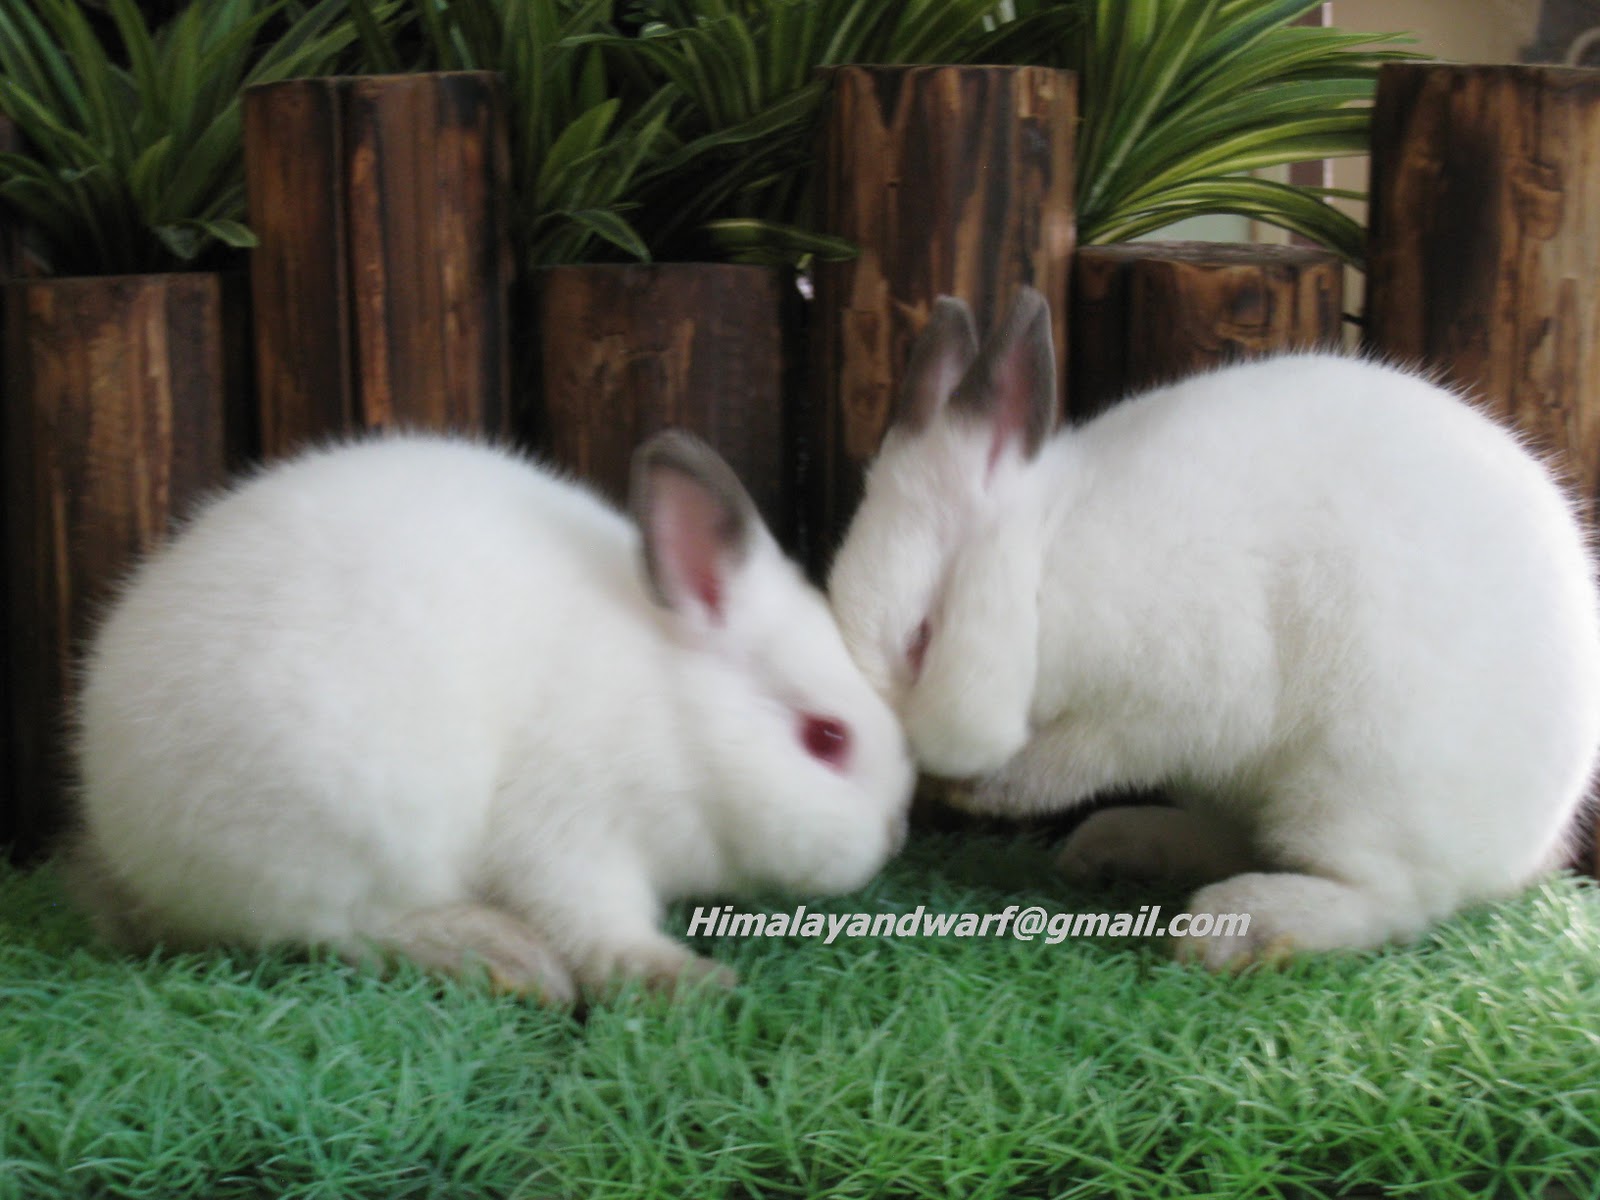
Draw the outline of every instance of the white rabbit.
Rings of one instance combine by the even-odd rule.
[[[1517,439],[1450,392],[1414,375],[1359,359],[1311,353],[1234,366],[1157,390],[1053,435],[1055,379],[1046,301],[1029,289],[980,355],[966,306],[941,298],[913,354],[900,411],[868,473],[865,496],[830,573],[830,594],[847,644],[870,680],[902,715],[916,759],[930,774],[974,779],[965,806],[1006,815],[1061,811],[1107,790],[1166,785],[1180,807],[1115,807],[1090,816],[1061,850],[1061,865],[1079,876],[1169,874],[1213,881],[1191,897],[1193,912],[1251,914],[1248,935],[1197,940],[1179,950],[1217,966],[1294,949],[1364,948],[1411,937],[1463,904],[1512,892],[1556,859],[1583,796],[1600,739],[1600,624],[1587,547],[1563,493]]]
[[[658,929],[663,901],[690,894],[769,887],[831,893],[861,886],[900,845],[914,776],[899,723],[852,665],[823,599],[780,552],[730,468],[687,434],[663,433],[638,451],[632,472],[632,522],[587,491],[502,450],[464,440],[408,434],[331,447],[273,467],[218,498],[133,574],[90,645],[80,711],[81,827],[76,859],[101,930],[123,945],[319,944],[356,958],[393,952],[446,972],[479,962],[497,985],[557,1002],[623,977],[663,985],[721,971]]]

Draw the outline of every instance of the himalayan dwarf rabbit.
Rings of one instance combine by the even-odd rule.
[[[216,499],[134,572],[90,644],[79,717],[81,823],[75,855],[82,889],[102,931],[122,945],[321,944],[356,959],[396,954],[449,973],[478,964],[496,985],[556,1003],[630,977],[661,987],[723,972],[658,929],[663,902],[679,896],[772,887],[830,894],[863,885],[901,844],[914,774],[897,720],[852,664],[824,601],[780,551],[733,472],[703,443],[671,431],[642,446],[633,462],[631,521],[586,490],[499,448],[441,436],[397,435],[321,449],[270,468]]]
[[[898,414],[868,472],[865,496],[830,573],[830,594],[846,643],[872,683],[903,717],[916,759],[929,774],[972,780],[963,807],[1009,815],[1062,811],[1107,790],[1165,786],[1179,807],[1115,807],[1093,814],[1067,841],[1058,860],[1071,875],[1172,875],[1209,883],[1191,896],[1194,913],[1250,913],[1248,933],[1180,942],[1180,952],[1218,967],[1298,949],[1366,948],[1411,937],[1465,903],[1510,893],[1558,859],[1600,744],[1600,621],[1587,546],[1562,491],[1513,435],[1425,378],[1356,358],[1306,353],[1215,370],[1128,401],[1077,427],[1054,432],[1055,369],[1045,300],[1027,289],[981,354],[966,306],[941,298],[912,356]]]

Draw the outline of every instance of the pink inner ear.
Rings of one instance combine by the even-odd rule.
[[[994,406],[989,414],[990,428],[995,434],[989,444],[989,476],[993,475],[1006,448],[1020,448],[1027,437],[1027,420],[1034,395],[1047,384],[1038,377],[1038,356],[1030,353],[1026,338],[1020,338],[996,364],[989,383],[994,391]]]
[[[1010,446],[1020,445],[1025,431],[1028,401],[1037,383],[1028,365],[1028,356],[1014,350],[996,365],[993,381],[995,403],[991,414],[992,438],[986,469],[991,477],[1004,451]]]
[[[726,549],[726,511],[702,486],[676,471],[662,471],[656,481],[656,502],[652,514],[657,554],[665,590],[673,607],[680,607],[686,602],[698,605],[714,623],[720,624],[724,615],[724,556]]]
[[[721,582],[714,572],[707,572],[694,579],[693,586],[696,594],[707,611],[719,622],[723,619]]]

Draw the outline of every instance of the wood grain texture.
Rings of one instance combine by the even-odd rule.
[[[1070,359],[1070,416],[1081,421],[1126,396],[1198,371],[1276,351],[1313,346],[1339,346],[1342,335],[1343,266],[1336,254],[1308,247],[1186,242],[1145,242],[1080,248],[1074,262],[1072,305],[1073,344]]]
[[[458,72],[395,76],[298,80],[252,88],[246,92],[246,157],[251,213],[261,244],[253,255],[263,449],[273,456],[334,431],[398,426],[507,432],[510,418],[507,312],[512,274],[507,233],[505,124],[498,78],[488,72]]]
[[[819,223],[827,232],[853,241],[861,250],[855,260],[818,265],[811,326],[812,368],[803,525],[814,566],[830,554],[858,497],[863,466],[875,452],[890,419],[909,351],[939,294],[956,294],[972,306],[981,331],[990,328],[1021,284],[1037,286],[1051,302],[1058,362],[1066,362],[1068,276],[1075,235],[1072,164],[1076,121],[1076,83],[1071,73],[1032,67],[847,67],[825,70],[829,88],[818,152]]]
[[[353,425],[356,414],[345,245],[343,148],[338,85],[330,79],[302,79],[255,86],[243,93],[244,145],[250,223],[260,242],[250,257],[261,446],[265,453],[277,454],[306,439]]]
[[[243,321],[220,276],[163,275],[14,282],[5,287],[5,433],[7,644],[14,691],[8,719],[13,791],[6,831],[23,855],[39,848],[61,821],[65,752],[62,734],[71,702],[74,660],[97,605],[137,554],[161,540],[171,519],[193,496],[224,481],[239,415],[238,373],[227,357],[226,323]]]
[[[504,194],[507,176],[499,82],[488,72],[353,79],[346,88],[346,191],[358,393],[363,426],[380,428],[400,424],[507,432],[509,416],[507,306],[511,276]]]
[[[21,230],[8,210],[0,209],[0,281],[7,280],[18,274],[21,263]],[[0,153],[20,153],[23,147],[23,140],[14,123],[8,117],[0,116]]]
[[[0,514],[0,848],[11,839],[13,822],[12,775],[10,763],[10,711],[12,686],[7,643],[7,589],[4,585],[4,565],[7,560],[5,520]],[[0,209],[0,284],[10,281],[17,273],[19,251],[18,233],[8,213]],[[21,138],[13,122],[0,115],[0,153],[15,153],[21,149]],[[6,473],[4,443],[6,422],[0,418],[0,503],[8,496],[5,484]],[[3,379],[3,361],[0,361],[0,412],[4,411],[7,402]],[[4,353],[3,331],[5,323],[4,301],[0,299],[0,354]]]
[[[1366,334],[1372,350],[1401,361],[1421,363],[1472,394],[1488,411],[1527,434],[1561,464],[1591,517],[1600,494],[1600,128],[1600,72],[1549,67],[1389,64],[1381,69],[1374,113]]]
[[[793,358],[789,337],[794,307],[792,277],[787,270],[746,265],[674,263],[649,265],[590,265],[547,268],[535,276],[535,317],[539,346],[541,409],[531,440],[546,454],[619,502],[626,497],[632,453],[641,442],[661,429],[674,425],[698,434],[723,455],[738,474],[778,539],[792,541],[792,468],[790,406]]]

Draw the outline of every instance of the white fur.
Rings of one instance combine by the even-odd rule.
[[[1414,375],[1354,358],[1305,354],[1222,369],[1133,399],[1030,450],[969,407],[892,428],[869,474],[865,499],[834,566],[829,586],[847,646],[904,719],[917,760],[932,773],[983,777],[968,803],[992,812],[1061,811],[1109,789],[1164,784],[1215,828],[1245,831],[1230,851],[1199,839],[1160,810],[1090,821],[1067,843],[1061,862],[1079,875],[1152,868],[1202,875],[1259,865],[1196,892],[1193,910],[1252,914],[1249,937],[1191,942],[1184,950],[1218,966],[1287,944],[1310,951],[1407,939],[1465,903],[1512,892],[1553,861],[1583,797],[1600,740],[1600,631],[1590,557],[1563,493],[1517,439],[1454,395]],[[902,647],[924,614],[934,629],[920,677],[912,680]],[[1026,400],[988,397],[994,411]]]
[[[136,571],[92,642],[81,706],[82,840],[103,927],[126,943],[323,943],[355,957],[385,947],[450,970],[479,957],[502,983],[559,999],[622,974],[667,982],[707,967],[656,928],[663,902],[680,896],[768,886],[830,893],[862,885],[899,845],[912,774],[896,720],[853,668],[825,606],[755,520],[747,560],[728,577],[723,622],[652,602],[643,584],[638,529],[591,494],[506,452],[466,441],[407,435],[332,448],[274,467],[218,499]],[[848,772],[808,756],[797,737],[801,711],[841,717],[854,732]]]

